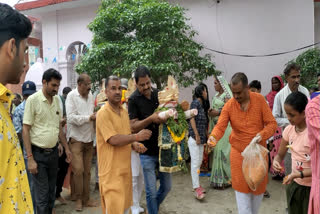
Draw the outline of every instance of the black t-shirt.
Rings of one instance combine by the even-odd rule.
[[[153,88],[152,91],[150,100],[143,95],[138,91],[138,89],[131,95],[128,101],[128,109],[130,120],[134,119],[143,120],[152,115],[159,105],[158,96],[158,90]],[[147,149],[148,149],[144,154],[152,156],[159,156],[158,137],[159,129],[159,125],[154,123],[151,123],[150,125],[145,128],[148,129],[152,131],[152,135],[150,139],[142,142]]]

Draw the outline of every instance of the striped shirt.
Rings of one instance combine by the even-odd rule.
[[[308,133],[309,141],[311,149],[311,159],[312,179],[311,190],[310,194],[308,214],[320,214],[320,157],[320,102],[320,95],[310,100],[306,108],[306,120],[308,129]]]

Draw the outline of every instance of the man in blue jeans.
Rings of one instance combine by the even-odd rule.
[[[171,179],[171,174],[169,173],[159,172],[160,186],[158,190],[157,189],[156,180],[157,182],[156,173],[159,168],[159,158],[158,133],[159,123],[166,122],[159,118],[158,114],[155,111],[159,105],[157,89],[151,87],[150,71],[144,66],[139,66],[136,70],[134,76],[136,83],[137,89],[130,97],[128,103],[128,108],[131,128],[134,134],[143,129],[148,129],[152,131],[152,135],[150,139],[142,142],[147,149],[147,151],[140,155],[141,164],[143,169],[146,193],[147,208],[149,214],[157,214],[161,204],[169,192],[172,184]]]
[[[12,118],[13,124],[15,128],[22,148],[23,148],[23,152],[25,164],[26,166],[28,165],[28,161],[26,152],[24,148],[23,147],[23,141],[22,134],[23,120],[25,105],[26,101],[30,95],[34,94],[36,91],[36,86],[34,82],[30,81],[27,81],[23,83],[22,88],[22,93],[24,101],[19,105],[15,108],[14,113]],[[35,208],[35,198],[33,184],[32,178],[32,174],[27,170],[27,175],[29,183],[33,204],[34,210]]]

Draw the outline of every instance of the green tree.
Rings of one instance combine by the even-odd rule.
[[[150,70],[152,79],[156,84],[159,89],[167,80],[167,75],[173,75],[181,86],[188,86],[197,81],[202,81],[208,77],[218,73],[215,69],[215,65],[211,60],[211,56],[208,54],[201,56],[200,51],[203,50],[203,45],[198,43],[193,40],[197,32],[192,29],[187,23],[189,19],[185,17],[185,9],[177,5],[173,5],[164,0],[103,0],[101,5],[93,22],[89,24],[89,28],[93,33],[92,47],[83,57],[81,62],[77,67],[78,73],[87,72],[94,82],[112,74],[118,75],[122,77],[131,77],[132,72],[140,65],[146,65]]]
[[[317,48],[311,48],[301,54],[294,60],[290,61],[291,62],[296,62],[301,68],[301,85],[302,85],[308,88],[317,87],[316,83],[317,79],[317,73],[320,73],[320,50]]]

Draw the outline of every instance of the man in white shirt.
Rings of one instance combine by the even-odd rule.
[[[98,206],[95,202],[91,201],[89,196],[90,190],[90,173],[93,149],[94,129],[94,122],[96,118],[94,111],[94,98],[90,91],[91,91],[91,82],[90,77],[86,74],[81,74],[77,81],[77,88],[71,91],[68,95],[66,101],[67,127],[67,136],[72,154],[74,157],[72,161],[72,167],[74,187],[74,193],[76,201],[76,211],[82,211],[82,206]]]
[[[282,130],[288,125],[290,124],[285,111],[284,108],[284,103],[288,95],[289,95],[293,92],[299,91],[306,95],[308,97],[310,96],[309,93],[308,89],[300,85],[300,66],[294,63],[290,63],[292,64],[288,64],[284,71],[285,78],[287,82],[287,85],[276,94],[274,101],[273,110],[272,112],[277,122],[278,126],[282,128]],[[291,154],[289,150],[284,160],[285,162],[285,174],[290,174],[291,172]]]
[[[285,78],[287,82],[287,84],[284,88],[279,91],[275,97],[273,109],[273,114],[276,120],[279,127],[286,127],[289,123],[286,113],[284,110],[284,103],[287,96],[293,92],[299,91],[303,93],[308,97],[310,96],[309,93],[308,89],[300,85],[300,68],[297,64],[293,63],[287,66],[284,71]]]

